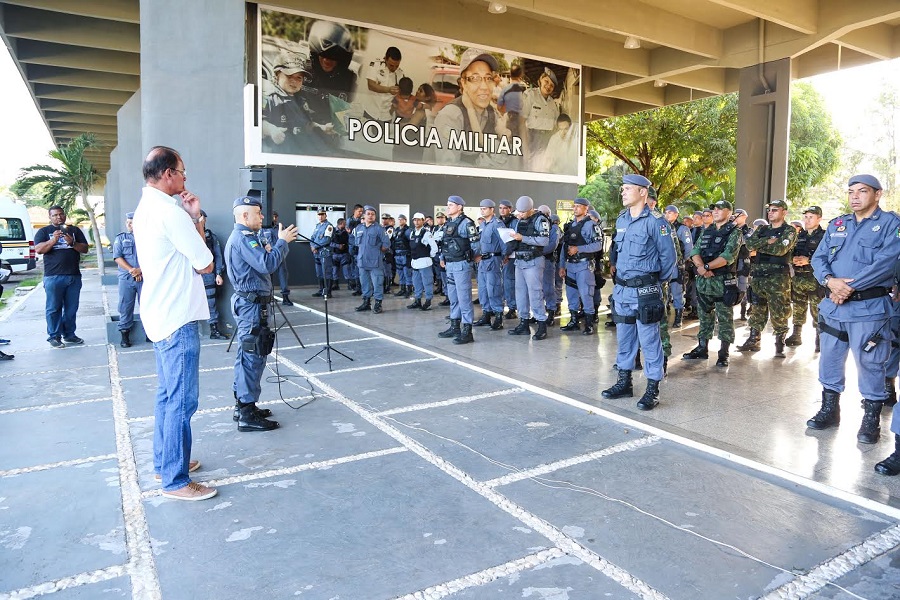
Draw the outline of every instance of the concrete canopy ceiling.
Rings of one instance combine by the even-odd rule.
[[[584,65],[585,119],[615,116],[737,90],[739,69],[762,62],[792,57],[794,76],[800,78],[900,56],[900,0],[613,0],[508,0],[504,14],[489,14],[487,0],[272,0],[267,4],[507,49]],[[9,48],[56,143],[65,143],[82,132],[94,132],[106,146],[91,154],[100,173],[109,169],[109,152],[116,146],[116,113],[140,85],[140,0],[0,0],[0,34]],[[628,35],[641,39],[641,49],[625,50],[623,42]]]

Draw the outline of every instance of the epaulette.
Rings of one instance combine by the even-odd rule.
[[[829,225],[834,224],[838,221],[848,220],[853,216],[851,212],[847,214],[838,216],[833,219],[829,221]]]
[[[656,209],[651,209],[650,211],[651,215],[652,215],[657,218],[663,218],[663,215]]]
[[[624,209],[616,216],[619,217],[620,217],[624,215],[628,210],[629,209]]]

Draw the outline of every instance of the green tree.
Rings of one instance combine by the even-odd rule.
[[[840,151],[842,144],[841,136],[833,125],[831,117],[820,94],[808,82],[795,82],[792,87],[787,192],[788,199],[792,201],[803,199],[807,190],[823,182],[839,168],[841,160]]]
[[[10,189],[17,195],[26,196],[35,186],[43,186],[43,199],[47,206],[58,205],[62,207],[69,213],[77,209],[76,202],[81,198],[81,208],[86,212],[91,224],[91,231],[98,257],[98,266],[102,277],[105,273],[95,207],[87,200],[100,177],[93,165],[85,156],[85,151],[98,145],[93,134],[83,134],[56,150],[50,151],[49,156],[58,162],[60,166],[38,165],[23,168],[20,174]]]

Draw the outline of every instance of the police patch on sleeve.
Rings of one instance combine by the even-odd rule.
[[[549,219],[548,221],[545,217],[538,220],[538,229],[540,233],[541,237],[549,235],[550,227]]]
[[[473,223],[469,223],[467,226],[467,232],[469,237],[473,237],[477,232],[477,228],[476,227]]]
[[[602,236],[602,230],[601,226],[597,223],[595,223],[594,226],[594,233],[596,238],[598,238]]]
[[[669,236],[670,234],[668,227],[668,226],[664,225],[660,225],[660,235],[663,236]]]
[[[260,244],[259,243],[256,239],[248,239],[249,246],[253,249],[257,248]]]

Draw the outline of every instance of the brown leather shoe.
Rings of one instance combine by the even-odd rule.
[[[217,495],[217,489],[205,486],[196,482],[191,482],[184,487],[171,491],[163,491],[162,496],[168,498],[180,500],[195,501],[203,500],[211,498]]]

